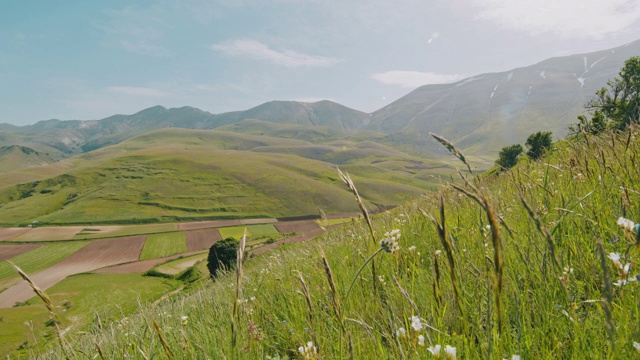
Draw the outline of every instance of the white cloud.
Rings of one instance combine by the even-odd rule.
[[[556,35],[566,39],[581,38],[601,39],[605,36],[629,30],[640,18],[640,3],[636,0],[532,0],[523,1],[502,0],[473,0],[479,8],[477,18],[493,22],[506,29],[521,31],[531,35],[550,34]]]
[[[463,79],[464,75],[454,74],[441,74],[430,72],[406,71],[395,70],[382,73],[376,73],[371,76],[374,79],[384,84],[393,85],[397,85],[406,88],[415,88],[423,85],[434,84],[451,83]]]
[[[155,88],[143,87],[118,86],[112,87],[107,87],[106,90],[111,93],[123,94],[124,95],[140,97],[165,97],[171,94]]]
[[[289,67],[312,66],[324,67],[334,65],[342,60],[335,58],[303,54],[292,50],[287,50],[279,51],[272,49],[267,45],[254,40],[242,39],[212,45],[211,49],[222,52],[230,56],[247,57],[259,60],[266,60],[278,65]]]
[[[433,40],[437,39],[439,36],[439,32],[434,32],[428,40],[427,43],[429,44],[433,42]]]

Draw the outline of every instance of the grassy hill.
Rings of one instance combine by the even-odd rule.
[[[41,224],[116,223],[133,223],[230,218],[297,216],[317,214],[319,208],[328,213],[344,213],[358,210],[336,175],[335,164],[339,165],[362,183],[362,195],[372,208],[384,208],[399,204],[434,187],[439,181],[439,175],[452,170],[444,166],[430,163],[381,145],[369,142],[340,141],[318,146],[306,141],[230,132],[180,129],[164,129],[144,134],[116,145],[90,152],[40,169],[42,174],[30,173],[33,177],[30,182],[15,184],[23,177],[4,174],[0,179],[11,185],[0,189],[0,217],[2,225],[22,225],[38,220]]]
[[[99,324],[79,334],[66,334],[67,351],[86,354],[124,354],[136,358],[172,356],[192,358],[205,354],[212,358],[300,358],[306,350],[309,358],[431,358],[436,345],[455,347],[458,358],[556,358],[573,359],[596,358],[632,358],[637,356],[639,297],[636,266],[639,255],[636,234],[618,225],[620,216],[638,221],[637,185],[640,181],[634,160],[640,155],[636,127],[627,132],[557,142],[549,155],[536,163],[525,160],[508,172],[491,174],[435,192],[374,218],[372,235],[363,220],[329,233],[320,240],[291,247],[245,262],[240,283],[233,274],[205,284],[200,292],[145,308],[119,325],[118,334]],[[39,355],[45,359],[63,356],[59,346]],[[399,244],[391,254],[380,247],[383,240]],[[119,336],[123,333],[148,336]]]

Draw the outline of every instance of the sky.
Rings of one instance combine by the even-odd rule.
[[[482,73],[504,71],[534,64],[551,57],[608,49],[640,39],[640,1],[633,0],[214,0],[102,1],[0,0],[0,123],[24,125],[47,119],[78,120],[100,119],[115,114],[131,114],[155,105],[170,107],[192,106],[212,113],[245,110],[271,100],[317,101],[327,99],[361,111],[372,112],[387,105],[422,85],[453,82]]]

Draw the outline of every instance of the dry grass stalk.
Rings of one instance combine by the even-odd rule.
[[[488,220],[491,227],[492,241],[494,252],[494,271],[495,275],[494,282],[494,286],[496,293],[495,297],[496,305],[498,329],[500,333],[502,330],[502,314],[501,297],[503,281],[503,254],[501,242],[499,234],[500,225],[499,225],[497,217],[493,208],[489,203],[487,198],[484,194],[483,197],[484,207],[487,214]]]
[[[154,318],[153,322],[155,331],[168,358],[172,359],[175,355],[174,354],[166,342],[164,338],[161,330],[156,320]]]
[[[527,211],[529,215],[534,221],[538,230],[544,236],[546,240],[548,249],[555,267],[559,270],[562,269],[556,255],[555,250],[555,244],[551,234],[541,221],[533,210],[523,197],[522,195],[519,195],[521,202]]]
[[[105,360],[105,358],[101,349],[98,343],[96,342],[94,342],[94,344],[98,352],[98,354],[102,360]]]
[[[348,187],[353,193],[356,199],[358,205],[368,226],[374,246],[378,244],[377,243],[371,220],[367,210],[352,180],[348,174],[342,173],[338,167],[336,167],[340,177],[346,183]],[[372,284],[374,293],[377,293],[376,270],[375,261],[372,256],[371,260]]]
[[[247,229],[245,227],[243,235],[237,250],[236,275],[236,283],[233,306],[232,313],[232,348],[235,348],[237,341],[237,324],[239,321],[239,315],[238,306],[241,298],[242,292],[243,263],[244,259],[244,255],[246,244]]]
[[[458,283],[455,263],[455,259],[453,255],[453,247],[447,236],[445,222],[444,199],[441,193],[440,200],[440,222],[431,215],[427,215],[436,227],[441,243],[445,249],[448,261],[451,279],[452,279],[454,294],[454,298],[459,311],[463,313],[462,307],[460,301],[460,297],[458,287]],[[422,210],[423,215],[427,214]]]
[[[448,149],[449,151],[466,165],[470,173],[473,173],[470,166],[462,152],[454,146],[451,142],[444,138],[434,133],[428,133],[435,139]]]
[[[351,190],[355,197],[359,207],[366,221],[370,231],[373,243],[376,244],[376,241],[372,224],[370,217],[362,200],[352,180],[349,175],[344,173],[337,167],[336,168],[340,177],[346,184],[350,190]]]
[[[318,344],[317,338],[314,329],[314,318],[313,320],[314,308],[309,289],[303,277],[301,272],[298,271],[297,274],[302,286],[302,291],[297,291],[305,298],[308,309],[309,328],[311,332],[312,338],[315,344]]]
[[[47,308],[51,316],[51,320],[55,327],[57,337],[64,352],[66,352],[66,346],[70,346],[64,337],[64,333],[59,326],[61,322],[55,310],[55,306],[54,305],[46,293],[42,290],[30,279],[28,275],[12,262],[7,260],[27,283],[30,287],[43,302]]]

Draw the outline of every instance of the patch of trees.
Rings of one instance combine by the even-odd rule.
[[[552,132],[536,132],[538,133],[531,134],[526,141],[525,145],[527,149],[526,155],[534,161],[539,159],[550,147],[552,143]],[[503,169],[507,169],[513,167],[517,162],[519,157],[524,152],[524,148],[519,144],[514,144],[514,145],[503,147],[499,153],[499,157],[495,163]]]
[[[215,277],[222,273],[235,267],[237,262],[237,253],[239,245],[238,241],[231,237],[222,240],[213,244],[209,250],[207,267],[212,277]]]
[[[609,81],[606,86],[597,91],[594,98],[588,102],[585,106],[589,113],[590,118],[582,115],[578,117],[579,122],[569,128],[574,133],[586,133],[596,135],[608,129],[618,130],[622,130],[633,123],[638,123],[640,120],[640,57],[632,57],[626,61],[619,74],[613,81]]]

